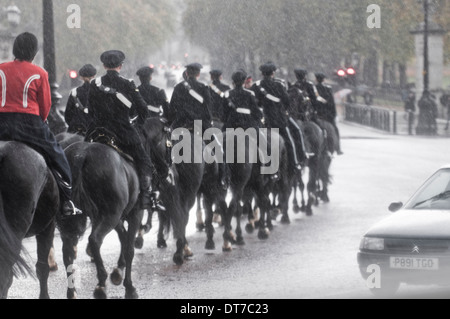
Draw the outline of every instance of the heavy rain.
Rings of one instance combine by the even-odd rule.
[[[449,174],[443,174],[434,187],[421,189],[427,202],[416,209],[406,203],[437,170],[450,170],[450,2],[446,0],[243,0],[134,0],[57,0],[0,0],[0,77],[1,81],[0,142],[0,298],[11,299],[120,299],[177,300],[172,315],[234,316],[255,314],[275,316],[276,300],[319,299],[448,298],[450,291],[450,235],[438,225],[450,225]],[[32,137],[8,132],[26,132],[29,123],[19,122],[14,129],[6,123],[17,113],[41,117],[59,143],[71,171],[71,212],[80,209],[78,216],[64,216],[64,174]],[[37,52],[30,61],[17,56],[16,44],[25,31],[37,37]],[[31,76],[14,63],[25,60],[46,71],[48,82],[43,74]],[[89,126],[71,122],[78,115],[69,109],[74,106],[89,119]],[[238,131],[236,148],[225,129]],[[148,177],[142,166],[147,159],[154,164]],[[145,82],[155,90],[152,97],[145,90]],[[35,148],[7,143],[12,140]],[[48,114],[40,114],[48,103]],[[50,100],[42,102],[47,92]]]

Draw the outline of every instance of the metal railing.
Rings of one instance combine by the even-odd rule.
[[[345,120],[351,122],[381,130],[390,133],[397,134],[397,112],[392,110],[378,107],[363,105],[355,104],[351,104],[347,103],[345,106]]]

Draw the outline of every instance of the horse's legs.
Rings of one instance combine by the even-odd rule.
[[[271,226],[271,220],[269,212],[270,205],[270,201],[262,186],[255,190],[256,200],[257,205],[260,209],[260,213],[261,215],[259,225],[258,237],[260,240],[264,240],[268,239],[270,232],[269,228],[267,228]]]
[[[166,218],[161,215],[165,213],[158,212],[159,218],[159,226],[157,238],[157,247],[161,249],[163,248],[167,248],[167,243],[164,234],[164,227],[163,218]]]
[[[135,288],[132,283],[131,275],[133,258],[135,253],[134,248],[136,235],[139,229],[140,223],[142,219],[143,211],[141,210],[134,210],[128,218],[127,220],[128,224],[128,230],[126,234],[125,251],[126,270],[124,282],[124,286],[126,290],[125,299],[137,299],[138,295]]]
[[[311,216],[313,215],[312,206],[316,202],[317,198],[317,188],[318,174],[319,174],[318,170],[319,168],[318,163],[319,159],[316,154],[316,156],[312,157],[309,162],[310,163],[309,168],[309,178],[307,186],[308,200],[305,212],[307,216]]]
[[[243,238],[241,225],[242,209],[241,205],[242,199],[242,192],[238,190],[239,191],[233,191],[233,197],[230,203],[228,210],[229,210],[228,215],[231,216],[230,219],[231,220],[231,217],[234,216],[236,217],[236,240],[235,244],[240,246],[245,245],[245,242]],[[229,227],[231,227],[231,221],[230,223]]]
[[[232,216],[228,210],[227,204],[225,200],[219,200],[218,204],[218,208],[221,212],[222,221],[222,225],[224,226],[223,240],[224,240],[223,246],[222,248],[223,252],[228,252],[232,250],[232,243],[235,243],[235,239],[233,234],[232,233],[232,228],[231,224],[233,215]]]
[[[100,253],[100,249],[102,245],[103,241],[107,234],[111,231],[111,227],[106,225],[111,223],[100,222],[102,221],[98,221],[93,227],[91,235],[89,237],[89,245],[96,267],[97,271],[98,283],[95,289],[94,294],[95,299],[107,299],[106,290],[106,282],[108,275],[106,270]]]
[[[186,254],[187,252],[191,257],[193,254],[189,249],[188,251],[186,236],[185,237],[186,231],[186,227],[188,223],[189,219],[189,205],[186,205],[184,208],[183,220],[180,220],[178,225],[174,228],[174,235],[177,239],[176,244],[176,251],[173,257],[174,263],[179,266],[183,265]]]
[[[75,261],[77,257],[77,250],[78,240],[76,236],[69,236],[65,234],[61,234],[61,238],[63,243],[62,249],[63,257],[63,261],[67,272],[68,282],[67,299],[77,299],[77,294],[73,279],[76,277],[74,273],[76,270],[74,266]]]
[[[136,239],[135,246],[136,249],[141,249],[143,248],[144,240],[144,235],[150,232],[150,231],[152,227],[152,220],[153,212],[149,211],[148,212],[148,218],[146,224],[142,224],[142,222]]]
[[[50,269],[48,261],[48,257],[51,249],[53,245],[54,234],[55,228],[55,223],[50,224],[46,230],[36,236],[37,244],[37,256],[38,260],[36,266],[36,272],[40,285],[40,299],[50,299],[48,291],[48,280]]]
[[[121,243],[121,250],[117,268],[114,269],[110,276],[110,280],[114,285],[118,286],[122,283],[123,277],[123,269],[125,268],[126,264],[125,260],[125,256],[124,256],[127,238],[127,232],[122,221],[116,227],[115,229],[118,235],[120,243]]]
[[[205,228],[205,223],[203,220],[203,207],[202,194],[199,193],[197,196],[197,208],[196,215],[197,219],[196,223],[196,227],[198,231],[203,231]],[[206,206],[208,206],[207,203]]]
[[[55,250],[53,244],[50,250],[48,258],[48,262],[50,269],[51,272],[56,271],[58,270],[58,266],[55,259]]]
[[[210,197],[211,196],[205,195],[204,198],[204,206],[206,219],[205,220],[205,227],[206,231],[207,239],[205,246],[206,251],[207,250],[213,250],[215,249],[215,245],[213,237],[215,232],[213,224],[213,209],[212,211],[213,202]]]

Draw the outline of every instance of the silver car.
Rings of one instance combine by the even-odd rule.
[[[450,285],[450,165],[446,165],[432,175],[405,205],[401,203],[393,203],[389,208],[394,214],[371,227],[362,240],[357,258],[362,277],[367,281],[367,286],[375,295],[386,296],[393,296],[398,290],[401,283],[420,285]]]

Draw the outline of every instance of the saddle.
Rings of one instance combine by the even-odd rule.
[[[85,141],[91,143],[98,143],[106,145],[112,148],[116,151],[125,159],[130,162],[134,162],[134,159],[128,154],[123,151],[118,143],[117,144],[118,138],[114,133],[107,129],[103,127],[99,127],[88,131],[86,135]]]

